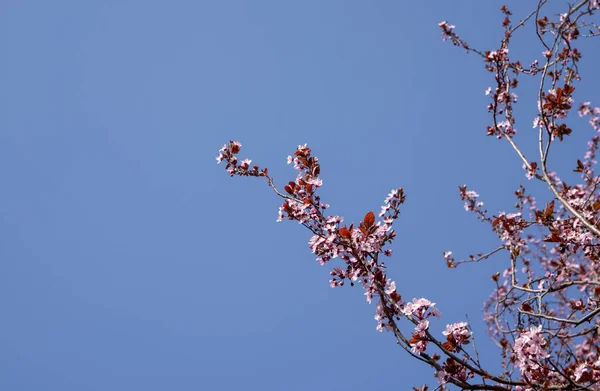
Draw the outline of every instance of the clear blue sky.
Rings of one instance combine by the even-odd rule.
[[[323,199],[350,222],[379,207],[391,188],[403,186],[408,196],[388,267],[404,298],[426,297],[435,302],[445,317],[431,326],[434,333],[470,315],[484,360],[493,365],[495,356],[481,323],[481,304],[493,287],[488,276],[505,266],[502,258],[452,271],[446,269],[441,252],[451,248],[457,257],[497,247],[497,240],[462,208],[457,186],[466,182],[479,192],[492,212],[512,206],[512,192],[524,178],[521,166],[506,144],[486,137],[487,113],[484,91],[493,81],[478,59],[442,42],[437,22],[448,18],[474,46],[493,49],[501,37],[499,2],[491,1],[119,1],[39,1],[3,0],[0,5],[0,177],[2,184],[0,194],[0,389],[14,391],[63,390],[325,390],[406,389],[424,382],[435,384],[432,370],[411,359],[394,344],[392,335],[375,331],[374,306],[366,304],[360,288],[329,289],[329,267],[319,267],[307,246],[309,234],[293,222],[275,223],[280,202],[261,181],[229,177],[214,159],[220,146],[231,138],[243,142],[242,155],[269,169],[282,185],[296,176],[285,160],[298,144],[307,143],[322,160]],[[522,134],[530,136],[535,101],[523,102]],[[569,139],[564,150],[582,152],[590,129],[582,128],[583,137]],[[537,46],[524,63],[540,57]]]

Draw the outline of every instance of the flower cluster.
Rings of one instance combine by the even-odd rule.
[[[577,382],[590,382],[597,381],[597,379],[600,379],[600,354],[594,362],[585,362],[578,365],[575,370],[573,375],[573,379]]]
[[[425,352],[429,339],[427,335],[429,328],[429,322],[427,319],[433,316],[442,317],[435,306],[435,304],[424,298],[414,298],[413,301],[405,304],[402,313],[411,318],[416,324],[415,330],[409,343],[413,353],[420,354]]]
[[[464,204],[464,209],[467,211],[471,211],[479,215],[480,219],[483,221],[489,221],[489,217],[487,217],[487,210],[483,209],[484,203],[478,200],[479,194],[472,190],[467,190],[467,185],[460,185],[459,188],[461,200],[465,201]]]
[[[600,107],[592,107],[590,101],[581,103],[579,108],[578,113],[580,117],[586,116],[590,116],[589,123],[593,128],[596,132],[600,132]]]
[[[493,229],[497,233],[505,248],[511,250],[515,250],[525,245],[525,241],[522,234],[523,230],[529,225],[521,216],[521,212],[511,213],[500,212],[495,218],[492,223]]]
[[[441,384],[444,385],[449,382],[458,382],[458,384],[463,384],[474,377],[473,371],[469,370],[466,366],[462,365],[452,358],[447,358],[440,370],[436,371],[436,376]]]
[[[238,175],[239,176],[267,176],[268,172],[266,168],[261,171],[257,165],[250,168],[251,160],[245,158],[240,164],[236,155],[241,151],[241,142],[232,140],[221,148],[217,157],[216,156],[217,163],[221,163],[223,161],[227,161],[226,169],[230,176]]]
[[[456,323],[447,325],[443,335],[447,336],[447,340],[444,344],[445,348],[450,351],[459,351],[461,345],[469,344],[470,342],[469,338],[471,337],[472,333],[468,327],[468,324],[465,322]]]
[[[443,254],[443,256],[447,263],[447,266],[450,268],[454,268],[456,267],[456,263],[454,257],[451,255],[453,254],[452,251],[445,251]]]
[[[541,380],[548,376],[548,368],[543,364],[543,360],[551,356],[546,349],[547,344],[542,334],[542,325],[536,327],[532,325],[529,331],[522,332],[515,342],[513,348],[518,368],[525,377],[530,380]]]

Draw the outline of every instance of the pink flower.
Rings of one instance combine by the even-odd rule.
[[[249,159],[245,159],[241,162],[240,167],[242,169],[248,169],[251,162],[251,160]]]
[[[424,341],[420,341],[414,344],[411,344],[411,351],[417,355],[425,352],[426,351],[427,343]]]
[[[443,21],[439,23],[438,22],[438,26],[442,28],[451,30],[455,28],[457,26],[453,25],[449,25],[447,21]]]
[[[389,295],[395,292],[396,290],[396,285],[394,281],[392,281],[388,283],[385,289],[385,293],[386,293]]]
[[[396,195],[397,197],[397,189],[392,189],[385,199],[385,203],[388,204]]]
[[[378,324],[376,329],[381,332],[385,329],[386,330],[392,330],[391,326],[387,323],[385,321],[387,318],[384,310],[381,301],[377,304],[375,317],[374,317]]]
[[[465,322],[461,322],[459,323],[450,324],[446,326],[446,330],[441,333],[444,335],[449,336],[451,335],[456,343],[459,344],[469,339],[472,333],[468,328],[468,324]]]
[[[317,177],[313,177],[306,181],[306,182],[315,186],[318,187],[322,186],[322,179]]]
[[[429,308],[434,306],[435,304],[424,298],[419,298],[421,299],[414,298],[412,303],[410,302],[406,303],[406,304],[402,310],[403,313],[408,316],[414,316],[420,319],[424,318],[424,314]]]
[[[418,324],[415,329],[415,331],[420,332],[425,331],[429,329],[429,321],[427,320],[421,320]]]
[[[306,142],[304,145],[298,145],[297,150],[297,152],[304,153],[305,153],[310,149],[307,146]]]

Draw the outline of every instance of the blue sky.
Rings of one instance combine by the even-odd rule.
[[[441,253],[451,248],[458,257],[495,248],[499,242],[462,208],[457,185],[467,183],[479,192],[491,212],[512,207],[512,192],[524,178],[521,165],[506,144],[486,137],[486,89],[494,81],[477,58],[442,42],[437,22],[447,19],[476,47],[494,49],[501,36],[499,2],[317,1],[3,1],[0,5],[0,85],[0,174],[3,184],[0,194],[0,309],[0,388],[4,390],[284,390],[362,390],[376,387],[404,389],[427,382],[434,385],[433,371],[408,357],[388,334],[375,331],[374,306],[366,304],[360,288],[330,289],[328,267],[319,267],[308,248],[309,233],[293,222],[275,223],[279,201],[260,180],[230,178],[214,159],[220,146],[231,139],[243,142],[242,156],[268,168],[281,185],[296,176],[285,160],[298,144],[308,143],[322,163],[323,199],[332,205],[331,212],[354,222],[370,210],[377,210],[391,188],[403,187],[408,194],[388,268],[404,298],[426,297],[435,302],[445,317],[431,326],[434,332],[470,316],[484,361],[495,367],[495,354],[481,322],[481,304],[491,290],[490,274],[505,267],[501,257],[457,270],[447,270]],[[591,130],[585,128],[565,143],[557,161],[571,170],[570,156],[582,152]],[[529,146],[535,101],[523,101],[522,141]],[[514,49],[525,54],[524,64],[540,57],[541,50],[527,38]],[[590,100],[595,79],[591,79],[583,99]]]

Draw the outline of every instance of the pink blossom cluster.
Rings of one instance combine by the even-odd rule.
[[[582,249],[586,255],[594,257],[594,261],[598,258],[596,254],[597,238],[580,219],[566,213],[564,206],[561,205],[559,212],[565,216],[558,218],[546,220],[541,220],[542,213],[537,213],[538,222],[543,223],[548,227],[549,233],[544,239],[549,242],[558,243],[560,249],[564,249],[571,248],[575,250]],[[600,204],[600,195],[596,194],[590,193],[590,186],[594,187],[599,183],[595,179],[593,184],[589,183],[587,187],[582,185],[563,186],[559,189],[562,197],[567,201],[570,206],[579,211],[580,215],[588,221],[594,221],[599,218]]]
[[[526,245],[526,243],[522,235],[523,230],[529,225],[521,216],[521,212],[513,213],[509,213],[501,212],[493,219],[492,226],[494,230],[498,235],[503,244],[506,249],[513,250]]]
[[[526,178],[529,180],[533,179],[539,176],[537,169],[538,169],[537,164],[536,162],[531,162],[528,164],[523,163],[522,167],[526,172]]]
[[[464,206],[465,211],[471,211],[479,215],[482,221],[488,220],[490,219],[486,216],[487,210],[483,209],[484,203],[478,200],[479,194],[472,190],[467,190],[467,185],[460,185],[459,188],[461,200],[465,201]]]
[[[590,101],[581,103],[579,108],[578,113],[580,117],[586,116],[590,116],[589,120],[589,124],[592,126],[595,131],[600,132],[600,107],[592,107]]]
[[[540,380],[548,376],[548,372],[543,360],[551,356],[546,349],[547,343],[542,334],[542,325],[537,326],[533,326],[527,331],[521,333],[515,342],[513,348],[518,367],[522,374],[529,380]]]
[[[230,176],[238,175],[241,176],[267,176],[268,172],[266,168],[264,170],[260,171],[258,166],[250,167],[251,160],[245,158],[240,164],[236,155],[241,151],[241,143],[238,141],[231,141],[219,150],[219,154],[216,158],[218,164],[226,160],[226,169]]]
[[[456,263],[454,257],[452,256],[453,252],[451,251],[445,251],[443,254],[443,256],[447,263],[448,268],[452,268],[456,267]]]
[[[407,302],[403,307],[402,312],[416,323],[415,331],[412,336],[411,340],[409,342],[412,352],[418,354],[424,353],[429,342],[427,334],[429,327],[429,322],[427,319],[432,316],[442,317],[435,307],[435,304],[424,298],[414,298],[412,302]]]
[[[444,385],[450,382],[461,384],[465,384],[468,380],[474,377],[473,371],[469,370],[466,366],[462,365],[452,358],[448,358],[441,367],[435,374],[441,384]]]
[[[443,41],[447,41],[448,39],[452,40],[455,44],[454,40],[456,36],[453,30],[454,30],[456,26],[448,24],[448,22],[447,21],[443,21],[438,24],[438,26],[442,29]]]
[[[469,339],[471,337],[472,333],[468,326],[467,322],[456,323],[447,325],[445,331],[443,331],[443,335],[447,336],[446,349],[453,351],[458,351],[459,347],[464,344],[468,344],[470,342]]]
[[[573,379],[577,382],[597,382],[600,377],[600,355],[597,355],[598,358],[594,362],[587,361],[582,363],[577,366],[575,370],[573,375]],[[600,389],[600,384],[596,387],[590,389]]]

